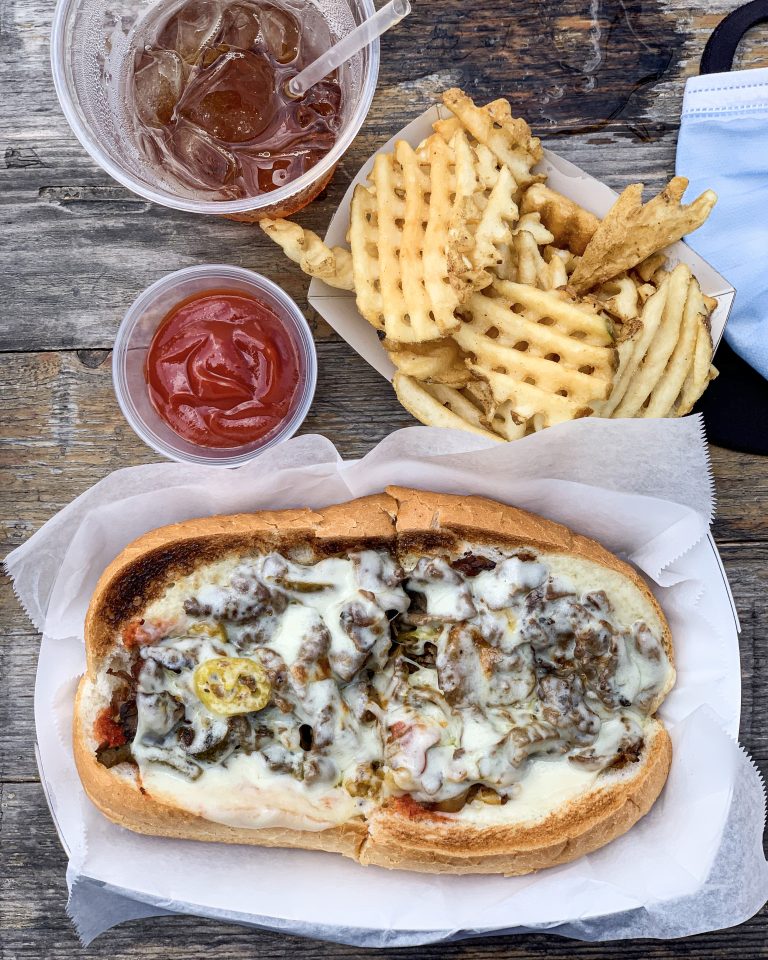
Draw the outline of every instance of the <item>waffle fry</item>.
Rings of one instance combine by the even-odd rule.
[[[659,269],[663,269],[667,260],[665,255],[661,253],[655,253],[650,256],[638,264],[633,270],[643,282],[649,282]]]
[[[539,249],[540,246],[552,244],[552,234],[543,226],[538,213],[528,213],[519,218],[513,230],[509,242],[501,247],[501,258],[495,272],[500,279],[526,283],[548,289],[551,285],[539,283],[539,276],[544,277],[547,273],[547,262]]]
[[[476,293],[467,303],[469,317],[454,334],[454,338],[465,353],[472,357],[468,367],[478,379],[487,380],[497,405],[508,403],[517,423],[530,421],[536,429],[591,413],[597,403],[606,399],[611,391],[613,373],[617,360],[609,325],[604,317],[588,306],[575,304],[560,294],[540,291],[523,284],[499,281],[493,284],[494,297]]]
[[[668,271],[662,248],[702,223],[716,198],[709,190],[686,208],[680,203],[687,181],[675,177],[660,195],[642,205],[642,184],[625,189],[603,221],[546,185],[534,168],[542,156],[541,144],[524,121],[514,118],[505,99],[479,107],[463,92],[449,89],[442,100],[452,114],[433,123],[433,133],[415,148],[400,140],[390,152],[377,155],[367,183],[355,188],[350,212],[349,251],[328,248],[315,235],[285,221],[267,221],[264,228],[306,272],[355,293],[360,313],[378,330],[396,370],[394,386],[401,403],[422,423],[468,430],[494,439],[513,440],[562,421],[590,415],[617,417],[681,416],[688,413],[715,373],[708,317],[717,303],[704,295],[686,267]]]
[[[511,400],[497,406],[489,420],[489,424],[494,432],[508,441],[519,439],[526,435],[528,423],[513,410]]]
[[[401,373],[396,373],[392,383],[401,405],[424,425],[465,430],[499,442],[504,439],[483,426],[483,411],[467,397],[456,389],[440,384],[425,385]]]
[[[436,323],[442,334],[450,333],[457,325],[455,311],[470,290],[460,279],[462,268],[460,246],[463,235],[460,221],[463,209],[471,196],[473,184],[467,182],[467,157],[463,166],[461,148],[457,154],[437,135],[426,140],[424,148],[430,164],[430,198],[427,223],[424,234],[423,259],[424,282]],[[455,156],[457,161],[455,183],[451,182],[451,166]],[[418,255],[418,250],[412,250],[410,255]]]
[[[340,247],[330,248],[314,233],[286,220],[262,219],[259,224],[262,230],[281,247],[289,258],[300,266],[303,272],[319,279],[336,288],[350,291],[354,290],[352,257],[349,251]]]
[[[501,279],[514,281],[536,287],[543,290],[551,290],[567,286],[568,275],[564,260],[550,251],[542,253],[534,235],[527,230],[521,229],[514,234],[496,273]]]
[[[510,224],[517,222],[519,214],[518,208],[512,198],[515,185],[511,173],[507,167],[502,167],[498,172],[496,181],[491,190],[474,232],[474,249],[471,255],[472,262],[476,269],[482,270],[498,266],[503,260],[503,247],[510,244],[513,234]]]
[[[485,107],[477,107],[471,99],[459,89],[453,88],[443,93],[443,102],[465,129],[481,144],[489,149],[510,171],[519,189],[523,190],[536,180],[541,179],[532,173],[533,168],[543,157],[540,139],[532,137],[530,128],[524,120],[512,117],[509,103],[505,100],[497,100]],[[452,131],[452,127],[437,123],[437,130],[444,137]]]
[[[517,209],[509,196],[510,176],[497,166],[481,168],[480,160],[461,129],[448,144],[437,134],[429,138],[416,150],[403,141],[397,143],[394,154],[380,154],[376,158],[368,186],[359,185],[353,194],[349,238],[359,312],[392,341],[419,343],[444,337],[457,325],[455,311],[473,290],[491,281],[484,268],[499,259],[495,244],[509,237],[507,221],[517,217]]]
[[[630,276],[626,274],[605,283],[595,292],[594,301],[603,309],[622,322],[627,323],[638,317],[642,301],[640,299],[639,287]]]
[[[451,339],[443,339],[420,344],[393,344],[385,340],[382,344],[386,349],[393,363],[401,373],[424,383],[440,383],[459,388],[465,386],[471,378],[465,362],[463,353],[457,343]]]
[[[352,258],[354,286],[358,310],[365,319],[377,329],[385,330],[385,319],[381,292],[378,244],[378,222],[375,195],[360,184],[354,190],[350,210],[350,226],[348,234]]]

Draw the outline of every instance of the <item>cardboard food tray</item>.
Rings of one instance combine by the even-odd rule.
[[[357,311],[354,293],[336,290],[318,279],[312,279],[309,289],[308,300],[321,316],[372,366],[387,379],[391,380],[395,369],[377,336],[377,332]],[[545,149],[543,161],[535,169],[547,175],[548,185],[599,217],[604,217],[617,198],[616,192],[568,161]],[[666,249],[671,263],[685,262],[700,283],[703,293],[716,299],[718,304],[711,317],[711,330],[715,349],[719,345],[735,294],[734,288],[702,258],[683,242],[679,242]],[[330,223],[324,239],[329,246],[345,246],[352,195],[356,185],[365,182],[375,160],[375,153],[362,167],[348,189]],[[394,135],[378,152],[390,151],[397,140],[405,140],[414,147],[432,133],[432,123],[450,114],[442,105],[435,105]]]

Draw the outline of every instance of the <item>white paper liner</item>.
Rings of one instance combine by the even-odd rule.
[[[70,855],[71,915],[84,941],[122,920],[159,911],[192,913],[363,946],[396,946],[497,931],[552,930],[582,939],[685,935],[742,922],[768,898],[768,870],[760,845],[764,799],[758,775],[735,742],[739,713],[739,673],[736,628],[727,587],[707,533],[713,493],[699,420],[575,421],[502,447],[462,432],[413,428],[391,435],[362,460],[344,463],[327,439],[311,436],[290,440],[265,459],[226,474],[211,468],[164,464],[130,468],[107,477],[60,513],[6,560],[20,598],[44,633],[36,690],[36,719],[42,773],[55,819]],[[388,483],[492,496],[565,522],[635,561],[649,576],[672,624],[680,676],[662,711],[676,747],[669,783],[653,811],[623,838],[572,864],[523,878],[427,876],[362,867],[341,857],[305,851],[234,847],[142,837],[112,825],[84,797],[73,763],[69,734],[76,674],[83,668],[82,624],[90,592],[104,566],[134,537],[158,525],[200,515],[292,506],[317,506],[380,490]]]
[[[388,380],[392,379],[394,367],[377,337],[375,329],[361,317],[356,308],[354,294],[335,289],[314,278],[309,287],[308,301],[328,323],[372,366]],[[572,163],[545,149],[543,159],[536,169],[547,175],[547,183],[553,189],[574,200],[601,218],[607,213],[618,196],[614,191]],[[378,153],[391,152],[397,140],[404,140],[414,147],[431,134],[433,122],[451,114],[441,105],[434,105],[397,133],[366,161],[348,188],[329,225],[324,241],[331,246],[346,244],[352,195],[357,184],[365,182]],[[679,242],[666,249],[671,265],[681,262],[686,263],[697,278],[704,293],[715,298],[717,305],[711,317],[711,330],[715,347],[719,345],[735,294],[733,287],[702,258],[683,242]],[[627,183],[633,179],[632,170],[627,169]]]

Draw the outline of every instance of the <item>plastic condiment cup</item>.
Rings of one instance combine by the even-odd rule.
[[[177,271],[162,278],[145,290],[131,305],[118,330],[113,350],[112,373],[116,397],[126,419],[137,435],[156,452],[176,461],[213,466],[236,467],[252,460],[295,433],[305,418],[313,399],[317,376],[317,361],[315,347],[308,323],[294,301],[273,282],[254,272],[233,266],[219,265],[200,265]],[[178,303],[209,290],[241,292],[261,301],[273,310],[291,336],[297,350],[301,380],[293,407],[282,423],[271,432],[245,445],[228,448],[204,447],[190,442],[174,432],[151,404],[145,372],[145,362],[152,339],[160,323]]]
[[[246,220],[289,215],[309,203],[327,184],[338,162],[357,134],[369,110],[376,86],[379,66],[379,43],[378,38],[344,64],[339,73],[344,93],[342,123],[334,147],[305,174],[266,194],[230,201],[203,200],[191,190],[185,192],[179,183],[164,178],[162,169],[149,164],[129,133],[133,126],[124,92],[127,55],[135,25],[158,0],[58,0],[54,15],[51,40],[51,58],[54,83],[63,112],[77,138],[97,164],[122,185],[150,201],[176,209]],[[340,40],[376,11],[372,0],[316,0],[311,4],[319,9]]]

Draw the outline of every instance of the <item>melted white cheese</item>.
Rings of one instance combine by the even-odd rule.
[[[661,635],[661,625],[658,616],[645,596],[633,582],[619,572],[582,558],[569,555],[547,553],[546,563],[551,575],[562,581],[567,588],[583,595],[595,591],[604,591],[609,597],[612,608],[612,620],[622,627],[629,628],[638,620],[644,620],[656,636]]]
[[[250,829],[280,828],[318,831],[341,824],[356,816],[363,815],[370,806],[370,801],[353,798],[344,788],[310,788],[285,775],[277,776],[271,772],[258,754],[233,756],[225,765],[211,766],[195,781],[184,778],[157,764],[141,765],[142,786],[156,799],[167,802],[212,821],[234,827]]]
[[[532,647],[521,631],[528,594],[550,583],[581,601],[588,592],[604,591],[610,599],[610,622],[621,632],[614,686],[628,703],[665,683],[671,669],[665,655],[647,657],[638,648],[633,631],[644,620],[657,646],[662,624],[641,591],[620,574],[578,557],[550,554],[538,561],[493,553],[497,566],[474,577],[458,577],[443,560],[433,583],[423,569],[408,587],[423,594],[427,616],[451,621],[429,638],[438,648],[436,669],[411,662],[405,674],[395,672],[393,659],[382,669],[389,642],[388,631],[362,652],[350,626],[350,603],[359,607],[362,632],[368,629],[363,618],[408,608],[409,598],[393,578],[394,564],[388,556],[365,550],[354,558],[329,558],[312,565],[297,564],[278,556],[227,559],[203,568],[173,584],[143,615],[149,629],[162,629],[167,638],[151,648],[179,652],[191,665],[141,674],[138,727],[133,749],[144,787],[151,795],[219,823],[256,829],[270,827],[321,830],[367,813],[377,792],[345,788],[366,770],[382,769],[381,795],[407,793],[424,804],[458,797],[474,783],[489,785],[505,798],[503,806],[471,801],[457,816],[481,823],[536,820],[590,788],[629,734],[642,736],[642,716],[625,718],[595,700],[589,702],[596,730],[578,743],[588,762],[575,764],[564,751],[573,732],[551,726],[537,694]],[[177,742],[162,742],[163,707],[152,707],[155,694],[168,694],[184,706],[185,722],[198,740],[223,741],[228,721],[206,709],[193,691],[194,666],[216,656],[260,656],[260,651],[278,655],[288,669],[287,686],[280,691],[289,706],[271,705],[255,717],[269,732],[268,745],[226,755],[222,761],[200,761]],[[257,601],[265,585],[285,599],[269,615],[270,631],[253,639],[253,618],[223,615],[227,639],[189,633],[202,623],[215,627],[218,616],[187,612],[189,597],[208,611],[243,610]],[[355,657],[354,676],[318,674],[299,684],[291,670],[302,658],[302,645],[324,629],[330,666]],[[320,750],[321,776],[305,779],[301,725],[327,737],[328,749]],[[454,629],[474,630],[466,655],[450,651]],[[378,702],[367,704],[363,668],[373,669]],[[450,697],[442,687],[441,661],[450,664],[456,686]],[[163,749],[181,765],[174,770],[162,761]],[[233,593],[233,578],[247,582],[241,593]],[[550,618],[554,630],[563,628],[559,611]],[[182,772],[191,760],[197,780]],[[595,623],[605,614],[589,613]]]
[[[488,826],[497,823],[511,824],[536,822],[543,819],[555,810],[575,801],[597,785],[602,771],[582,766],[570,760],[568,756],[534,758],[529,762],[525,774],[516,784],[503,805],[487,804],[478,799],[464,807],[460,814],[461,820]],[[604,722],[593,748],[596,753],[611,755],[615,754],[625,730],[619,718]]]
[[[289,604],[279,621],[276,629],[265,645],[279,654],[290,668],[298,658],[301,646],[308,632],[320,623],[321,619],[317,611],[310,606],[302,604]]]
[[[488,804],[478,800],[465,806],[457,816],[464,822],[474,823],[480,826],[534,822],[541,820],[558,808],[578,798],[594,786],[599,776],[597,772],[582,769],[574,765],[565,757],[556,758],[534,759],[529,762],[525,775],[516,785],[510,798],[502,805]]]
[[[482,572],[471,581],[472,593],[475,598],[482,601],[492,610],[498,610],[509,606],[510,597],[519,594],[526,594],[543,583],[548,576],[547,568],[541,563],[531,561],[523,562],[515,556],[504,560],[493,570]]]

